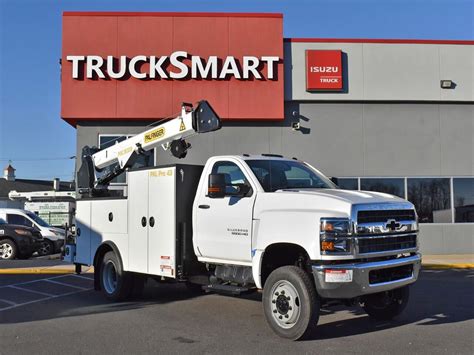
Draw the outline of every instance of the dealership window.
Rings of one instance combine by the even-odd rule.
[[[398,196],[398,197],[405,198],[405,187],[404,178],[361,178],[360,183],[360,190],[380,192]]]
[[[128,138],[132,137],[132,135],[127,136],[111,135],[99,135],[99,148],[104,149],[109,147]],[[154,166],[154,151],[152,151],[146,155],[140,155],[132,166],[132,169],[147,166]],[[122,174],[118,176],[111,181],[111,184],[122,184],[122,185],[126,183],[126,174],[122,173]],[[109,167],[112,171],[118,164],[118,163]]]
[[[454,218],[456,223],[474,222],[474,178],[453,178],[453,192],[454,214]]]
[[[451,223],[452,221],[451,199],[450,188],[450,178],[407,178],[408,200],[414,204],[419,218],[420,223]]]
[[[339,188],[340,187],[341,189],[350,190],[357,190],[359,189],[358,184],[358,178],[336,178],[335,181]]]

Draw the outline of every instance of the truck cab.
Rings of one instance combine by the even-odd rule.
[[[399,314],[407,303],[409,285],[416,281],[421,263],[421,256],[418,252],[418,225],[416,212],[412,204],[396,196],[375,192],[342,190],[311,165],[296,159],[287,159],[273,155],[215,157],[208,160],[203,172],[194,204],[193,239],[194,249],[199,261],[215,264],[226,263],[251,267],[253,281],[256,287],[264,289],[264,305],[268,321],[279,335],[292,338],[296,333],[290,325],[295,325],[286,308],[298,308],[294,302],[288,300],[279,308],[278,284],[289,282],[283,278],[298,275],[290,275],[295,266],[309,277],[320,302],[331,300],[362,300],[368,313],[376,318],[387,319]],[[287,285],[286,293],[296,293],[296,289]],[[281,275],[275,280],[271,277],[278,269]]]

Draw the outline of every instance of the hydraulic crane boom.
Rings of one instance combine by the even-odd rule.
[[[160,125],[154,127],[105,149],[100,150],[95,147],[84,147],[82,154],[82,165],[78,172],[78,185],[80,194],[99,195],[104,195],[107,190],[108,183],[133,165],[137,157],[161,145],[166,150],[170,150],[173,155],[178,158],[184,158],[190,146],[184,139],[197,133],[211,132],[221,128],[221,123],[218,116],[207,101],[203,100],[198,103],[197,107],[193,108],[191,104],[183,103],[180,115]]]

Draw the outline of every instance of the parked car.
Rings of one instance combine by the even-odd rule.
[[[11,260],[17,258],[28,258],[42,247],[44,240],[39,230],[35,228],[12,224],[8,224],[5,220],[0,218],[0,260]]]
[[[28,227],[34,227],[38,229],[44,239],[41,247],[38,251],[38,255],[47,255],[59,252],[64,244],[65,236],[64,230],[57,228],[51,226],[37,215],[32,212],[20,209],[0,208],[0,217],[9,224],[21,225]]]

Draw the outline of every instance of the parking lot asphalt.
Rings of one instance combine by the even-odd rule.
[[[322,310],[317,331],[310,340],[293,342],[278,338],[267,325],[264,318],[259,294],[237,297],[208,294],[203,295],[192,293],[183,285],[148,282],[143,297],[129,302],[117,303],[106,302],[100,293],[93,291],[92,275],[0,275],[0,354],[35,353],[90,353],[241,353],[371,353],[470,354],[474,353],[474,270],[426,270],[421,273],[419,281],[411,288],[410,302],[404,313],[396,320],[389,322],[374,322],[358,307],[338,307]]]

